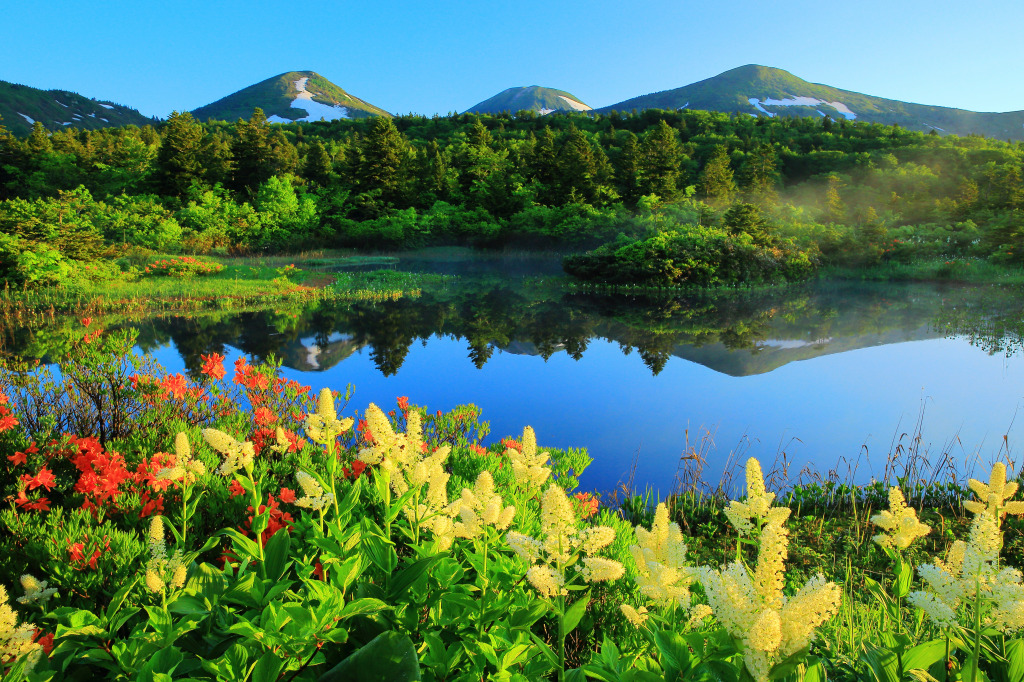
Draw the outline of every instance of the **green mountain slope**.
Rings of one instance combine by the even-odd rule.
[[[513,113],[523,110],[532,110],[545,114],[557,111],[569,112],[574,111],[590,111],[591,107],[587,105],[570,93],[555,89],[538,86],[510,88],[480,103],[469,109],[464,113],[485,113],[496,114],[505,111]]]
[[[915,104],[872,96],[805,81],[784,70],[756,65],[746,65],[683,87],[633,98],[596,110],[600,112],[641,110],[650,108],[675,109],[684,108],[743,113],[759,116],[829,116],[833,118],[888,124],[897,124],[907,129],[964,135],[974,133],[1002,139],[1024,139],[1024,111],[1000,113],[982,113],[953,108]]]
[[[292,71],[264,80],[191,112],[197,120],[223,120],[232,121],[242,118],[248,119],[257,107],[261,108],[272,122],[315,121],[322,119],[333,120],[341,118],[362,118],[370,116],[391,116],[388,112],[348,93],[322,76],[312,71]]]
[[[132,124],[139,125],[151,124],[153,120],[130,108],[104,101],[93,100],[78,94],[61,90],[43,90],[0,80],[0,123],[14,134],[23,135],[31,131],[33,122],[40,121],[49,131],[69,127],[84,129],[94,129]]]

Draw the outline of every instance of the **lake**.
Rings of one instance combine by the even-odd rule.
[[[145,320],[140,325],[140,347],[153,353],[171,371],[199,371],[201,353],[224,352],[229,363],[243,354],[262,359],[272,354],[283,361],[283,375],[314,387],[355,388],[349,412],[373,402],[392,410],[398,395],[435,411],[475,402],[491,425],[488,443],[533,425],[542,446],[587,448],[594,461],[581,480],[583,488],[609,492],[627,481],[636,488],[671,493],[686,466],[702,465],[701,478],[714,484],[737,463],[752,455],[774,470],[776,485],[831,475],[860,482],[893,474],[888,465],[920,467],[925,478],[968,472],[976,461],[983,470],[994,457],[1019,455],[1017,415],[1024,393],[1024,363],[1020,358],[1021,291],[991,286],[818,282],[776,289],[680,295],[627,295],[571,290],[521,271],[484,269],[424,290],[420,297],[373,303],[322,305],[308,310]],[[405,262],[403,268],[432,269]]]

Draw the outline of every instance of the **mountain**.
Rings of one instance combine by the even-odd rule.
[[[568,92],[534,85],[534,86],[509,88],[469,109],[464,113],[485,113],[496,114],[505,111],[513,113],[523,110],[531,110],[536,111],[543,115],[558,111],[590,111],[592,108]]]
[[[0,80],[0,123],[14,134],[23,135],[31,131],[34,122],[39,120],[49,131],[69,127],[91,129],[132,124],[139,125],[153,124],[153,120],[130,108],[105,101],[94,100],[72,92],[60,90],[43,90]]]
[[[284,123],[359,118],[371,116],[392,116],[388,112],[352,95],[314,71],[292,71],[264,80],[191,112],[197,120],[204,121],[208,119],[234,121],[241,118],[248,119],[257,107],[262,109],[270,122]]]
[[[810,83],[781,69],[755,65],[745,65],[687,86],[633,98],[595,110],[604,113],[614,110],[622,112],[652,108],[669,109],[698,109],[763,116],[829,116],[833,118],[897,125],[914,130],[964,135],[974,133],[1001,139],[1024,139],[1024,111],[1000,113],[983,113],[951,108],[910,103],[851,92],[826,85]]]

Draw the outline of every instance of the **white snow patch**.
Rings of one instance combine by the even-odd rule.
[[[100,117],[100,120],[106,123],[109,123],[109,120],[105,118]]]
[[[825,345],[832,341],[831,336],[810,341],[795,339],[766,339],[759,345],[762,347],[767,347],[783,349],[792,349]]]
[[[559,98],[563,100],[573,109],[577,111],[588,111],[592,110],[592,107],[567,97],[560,95],[559,94]]]
[[[69,108],[68,105],[64,104],[61,102],[57,100],[54,100],[57,104],[66,108]]]
[[[114,106],[101,103],[97,103],[100,104],[98,105],[105,108],[109,110],[113,110],[115,108]]]
[[[95,113],[91,113],[87,116],[94,118],[96,117],[96,115]]]
[[[930,124],[925,123],[923,124],[935,130],[943,132],[947,132],[945,130],[936,126],[934,126]]]
[[[61,125],[63,126],[72,125],[73,122],[62,122]]]
[[[776,114],[767,111],[761,104],[759,99],[755,98],[748,98],[748,102],[753,106],[759,111],[765,114],[770,117],[776,116]]]
[[[273,115],[267,118],[268,122],[281,123],[304,122],[320,120],[337,120],[350,118],[346,107],[335,105],[328,105],[313,101],[312,96],[305,88],[309,77],[304,77],[293,82],[299,94],[292,101],[290,107],[305,111],[307,116],[293,120]]]
[[[33,119],[26,115],[19,112],[18,111],[18,115],[22,116],[29,124],[34,124],[35,122]]]
[[[844,104],[840,102],[830,102],[810,97],[800,96],[783,99],[775,99],[769,98],[762,100],[755,98],[748,98],[748,102],[760,111],[770,116],[775,116],[763,108],[766,106],[804,106],[815,107],[822,104],[832,107],[841,114],[848,120],[854,120],[858,116],[853,112]]]
[[[558,110],[555,109],[542,108],[538,110],[538,113],[543,116],[554,112]]]
[[[689,102],[686,102],[682,107],[679,108],[684,109],[688,108]]]

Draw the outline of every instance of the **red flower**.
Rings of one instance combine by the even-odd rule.
[[[27,463],[27,456],[26,452],[16,452],[12,455],[7,457],[14,465],[25,464]],[[4,430],[1,427],[0,430]]]
[[[213,379],[218,381],[222,379],[226,376],[226,370],[223,365],[224,356],[216,353],[212,353],[209,355],[201,355],[204,362],[201,372],[209,376]]]
[[[48,490],[52,490],[56,482],[52,472],[44,467],[33,477],[27,480],[28,489],[33,490],[43,486]]]
[[[294,503],[296,499],[296,496],[294,491],[288,488],[282,487],[279,493],[279,498],[281,502],[288,503]]]
[[[54,633],[50,633],[43,635],[42,630],[36,628],[34,633],[32,639],[43,648],[45,654],[49,656],[53,648]]]
[[[185,396],[187,389],[187,383],[185,377],[180,373],[173,375],[166,376],[163,382],[163,387],[176,399],[180,399]]]
[[[83,553],[84,547],[83,543],[78,542],[71,545],[68,548],[71,560],[77,562],[82,561],[84,557]]]
[[[90,326],[93,320],[91,317],[84,317],[80,319],[83,326],[88,327]]]
[[[397,398],[397,404],[400,409],[404,411],[408,408],[409,398],[406,396],[401,396]]]
[[[271,409],[262,406],[255,409],[253,413],[253,419],[257,425],[264,426],[268,426],[277,421],[277,417]]]
[[[229,485],[228,489],[232,497],[236,497],[245,493],[245,488],[241,485],[237,479],[233,479]]]
[[[585,493],[581,492],[574,495],[574,499],[578,502],[578,507],[581,513],[581,518],[585,519],[596,514],[599,506],[599,500],[590,493]]]
[[[315,565],[313,575],[314,579],[325,580],[325,574],[324,569],[322,563],[318,561]]]

